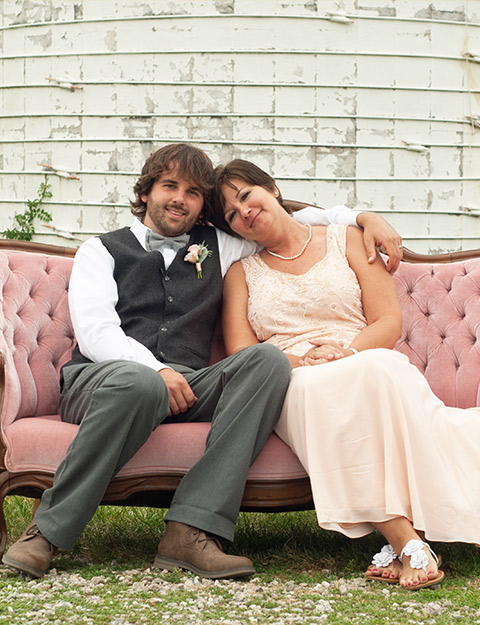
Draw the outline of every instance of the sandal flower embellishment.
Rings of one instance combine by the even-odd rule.
[[[197,279],[202,279],[202,263],[207,257],[211,256],[213,252],[210,249],[209,251],[207,245],[204,241],[200,244],[194,244],[188,247],[188,252],[184,258],[185,261],[190,262],[194,264],[197,271]]]
[[[381,552],[377,553],[373,558],[372,563],[373,564],[378,567],[386,567],[394,560],[398,557],[392,546],[389,544],[382,546]]]

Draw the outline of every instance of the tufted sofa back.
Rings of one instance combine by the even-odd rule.
[[[404,317],[402,336],[395,348],[406,354],[426,377],[432,389],[447,405],[465,408],[480,406],[480,258],[444,264],[420,264],[402,263],[394,277]]]
[[[5,360],[5,398],[1,420],[2,429],[21,417],[56,414],[58,408],[60,367],[69,359],[74,342],[67,300],[68,283],[72,265],[72,258],[29,253],[24,251],[0,251],[0,352]],[[403,263],[394,276],[404,314],[404,330],[396,348],[406,354],[425,375],[434,391],[447,405],[465,407],[480,405],[480,258],[447,264],[419,264]]]
[[[21,417],[55,414],[58,410],[60,367],[69,359],[74,342],[67,300],[68,283],[72,266],[72,258],[15,251],[0,251],[0,351],[5,360],[5,401],[2,413],[2,428]]]

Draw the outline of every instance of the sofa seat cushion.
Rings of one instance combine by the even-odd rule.
[[[5,461],[6,469],[12,473],[33,471],[55,472],[79,426],[60,421],[59,415],[48,415],[41,417],[35,417],[18,419],[6,428],[5,435],[8,446]],[[174,473],[185,474],[203,454],[210,423],[191,423],[163,424],[156,428],[149,439],[122,469],[119,475],[124,476],[166,475]],[[250,469],[248,478],[256,480],[274,480],[297,479],[306,477],[306,473],[295,454],[276,434],[272,434],[263,450]]]

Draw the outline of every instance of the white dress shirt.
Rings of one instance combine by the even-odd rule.
[[[120,319],[115,308],[118,300],[117,285],[113,277],[114,260],[98,237],[94,237],[83,243],[76,254],[69,287],[69,305],[72,322],[80,351],[85,357],[95,362],[119,359],[141,363],[158,371],[167,366],[156,358],[152,352],[141,343],[126,335],[122,328]],[[314,225],[327,225],[331,223],[341,223],[347,225],[355,225],[358,212],[349,210],[344,206],[337,206],[327,210],[321,210],[311,207],[295,212],[294,217],[297,221]],[[238,260],[255,252],[258,248],[254,242],[235,238],[217,229],[217,234],[222,276],[224,276],[231,265]],[[135,219],[131,227],[132,232],[145,249],[145,236],[148,229],[139,219]],[[162,249],[150,252],[163,254],[166,269],[170,265],[176,254],[169,245],[164,245]]]

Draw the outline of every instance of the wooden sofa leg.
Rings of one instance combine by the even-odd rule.
[[[7,526],[4,514],[4,495],[2,494],[0,501],[0,559],[2,557],[6,547],[8,536]]]
[[[32,521],[35,516],[37,510],[40,504],[41,499],[35,499],[32,513]]]
[[[2,498],[0,495],[0,558],[1,558],[5,550],[7,543],[8,538],[8,534],[6,522],[4,514],[4,495]],[[32,521],[40,504],[41,499],[35,499],[32,514]]]

